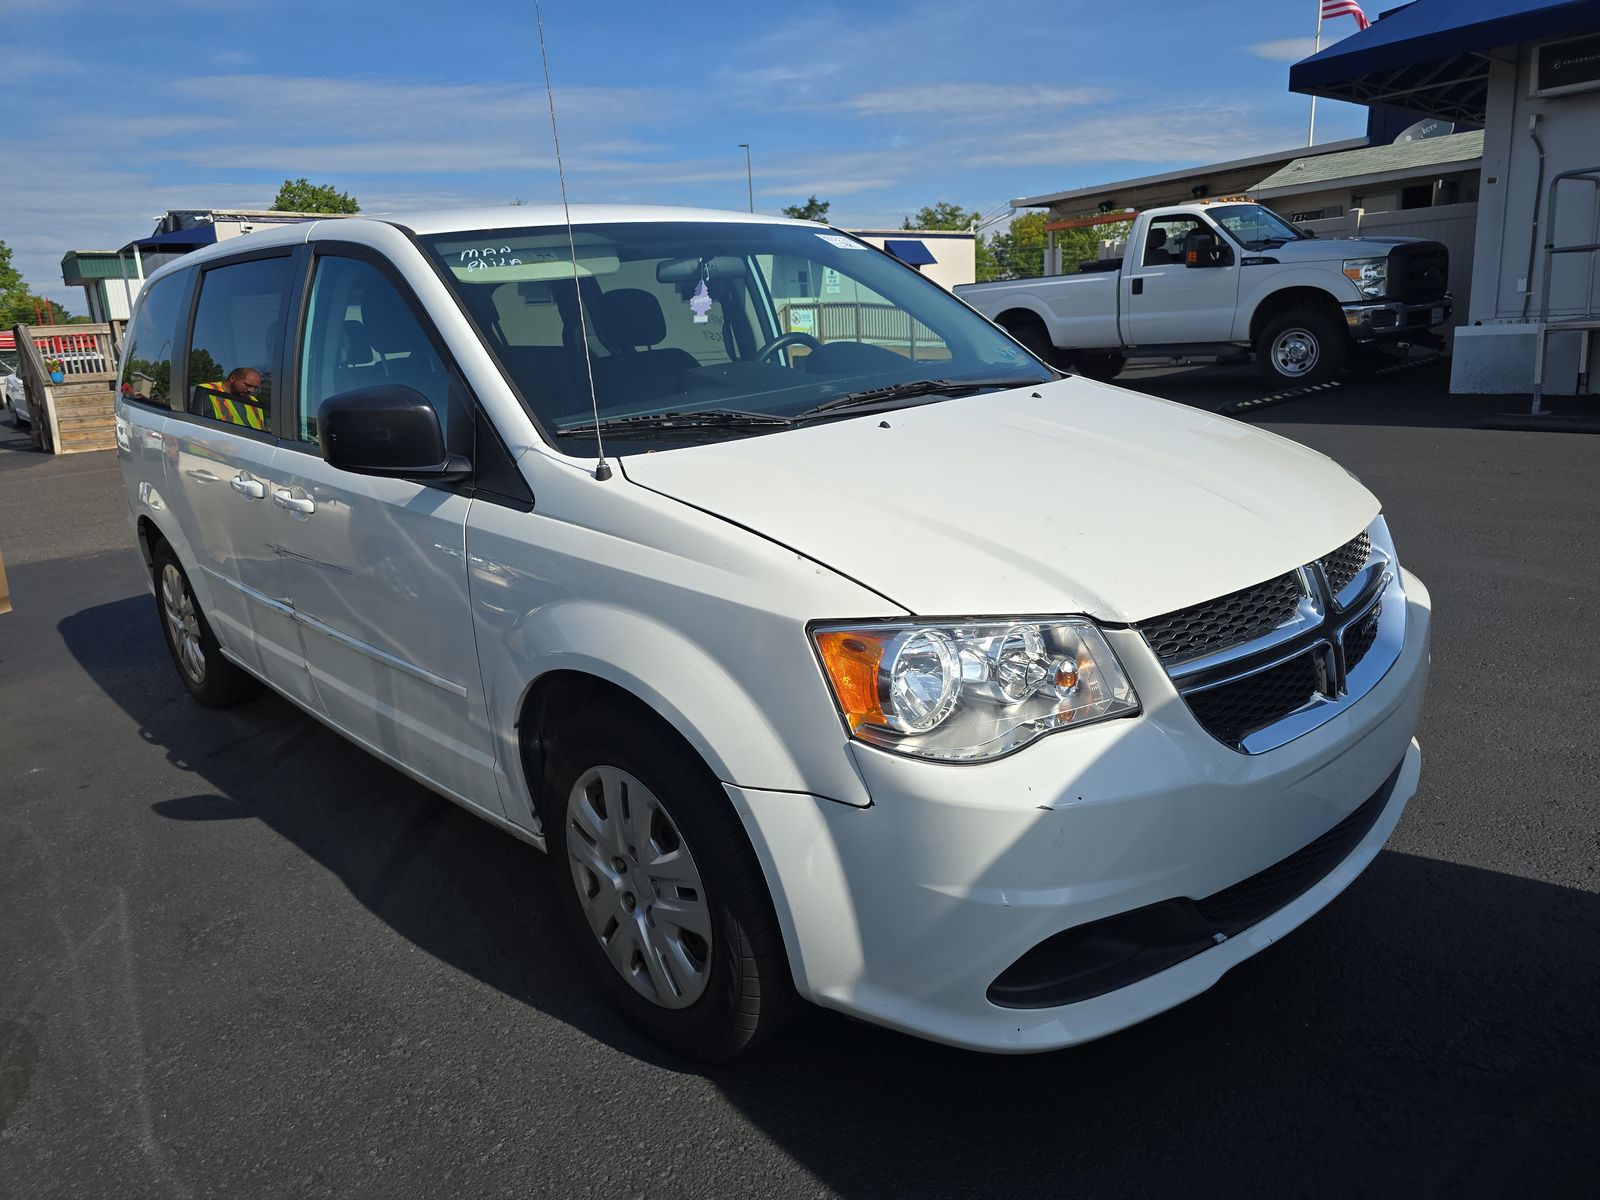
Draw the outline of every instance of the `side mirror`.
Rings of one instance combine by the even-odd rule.
[[[1189,268],[1208,268],[1229,266],[1232,262],[1232,252],[1218,240],[1215,234],[1204,231],[1195,231],[1186,236],[1183,243],[1184,251],[1183,257],[1185,266]]]
[[[342,393],[324,400],[318,411],[318,435],[322,456],[330,465],[352,473],[435,482],[454,482],[469,476],[472,464],[462,456],[448,454],[437,414],[427,399],[413,388],[397,385],[382,385]]]

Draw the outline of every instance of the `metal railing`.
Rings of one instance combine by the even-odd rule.
[[[780,327],[787,331],[808,333],[825,343],[833,341],[855,341],[878,345],[913,359],[947,359],[950,353],[944,341],[931,329],[894,304],[803,299],[778,301]]]
[[[1537,325],[1531,414],[1543,415],[1542,405],[1548,338],[1552,332],[1574,332],[1580,335],[1576,390],[1580,394],[1586,391],[1592,335],[1600,326],[1595,297],[1596,255],[1600,253],[1600,165],[1567,171],[1553,177],[1549,185],[1546,228],[1551,232],[1545,244],[1539,320]],[[1555,254],[1589,254],[1586,291],[1580,314],[1554,321],[1550,320],[1550,298]],[[1554,241],[1557,224],[1557,205],[1560,184],[1581,181],[1590,183],[1593,209],[1588,242],[1559,245]]]

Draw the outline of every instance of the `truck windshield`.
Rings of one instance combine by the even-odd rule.
[[[1258,204],[1238,204],[1207,208],[1208,215],[1217,222],[1245,249],[1256,250],[1304,238],[1304,234],[1270,210]]]
[[[829,419],[861,411],[859,401],[827,407],[844,396],[885,406],[928,403],[983,388],[1038,384],[1053,374],[941,287],[866,243],[823,227],[745,222],[665,221],[578,225],[575,231],[576,273],[565,227],[514,228],[429,235],[419,239],[538,424],[566,453],[587,454],[594,444],[581,429],[593,423],[590,371],[600,416],[609,431],[625,430],[631,451],[758,435],[788,426],[786,418]],[[718,420],[650,420],[658,415],[720,413]],[[778,420],[726,419],[729,412]],[[941,386],[900,387],[928,380]]]

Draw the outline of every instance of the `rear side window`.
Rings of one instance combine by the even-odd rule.
[[[163,408],[171,408],[170,387],[172,351],[179,320],[179,307],[184,293],[187,276],[182,273],[168,276],[148,286],[140,304],[138,313],[126,336],[126,346],[120,388],[123,399]]]
[[[278,370],[284,321],[292,279],[291,259],[283,257],[229,264],[206,271],[202,277],[190,347],[188,367],[189,411],[199,416],[256,431],[270,432],[273,383]]]

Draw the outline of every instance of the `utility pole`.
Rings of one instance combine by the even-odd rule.
[[[747,187],[749,210],[752,214],[754,210],[753,201],[753,178],[751,170],[751,157],[750,144],[742,143],[738,146],[745,150],[747,173]]]

